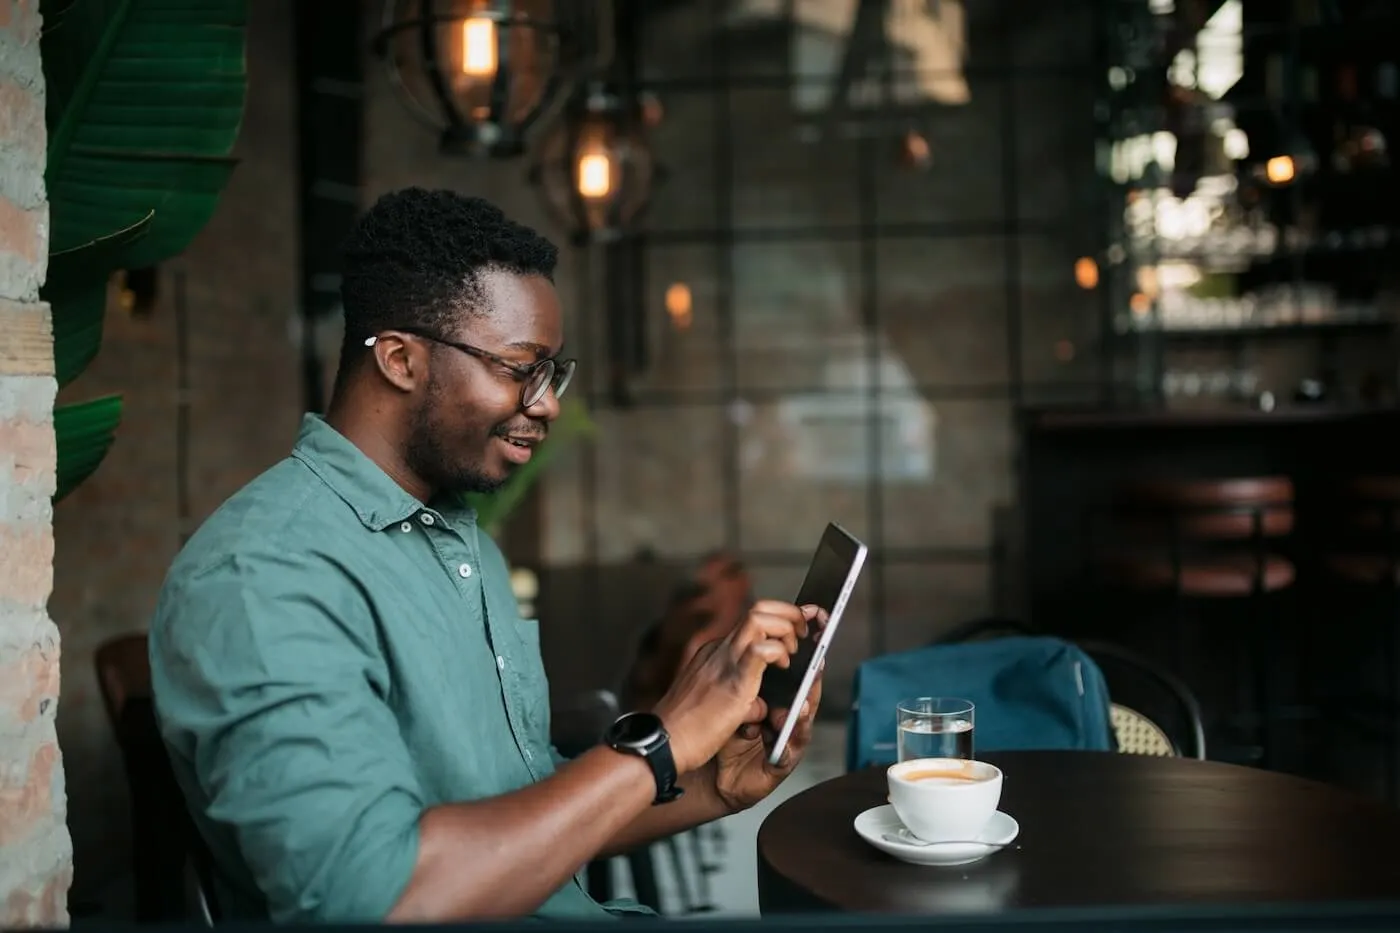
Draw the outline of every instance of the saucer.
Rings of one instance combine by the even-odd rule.
[[[892,805],[887,804],[866,810],[857,816],[854,822],[855,831],[870,845],[894,857],[911,864],[926,866],[958,866],[978,861],[1001,850],[998,846],[1004,846],[1015,840],[1019,832],[1019,826],[1016,820],[1002,811],[995,812],[974,842],[955,842],[928,844],[904,843],[884,839],[885,834],[912,839]]]

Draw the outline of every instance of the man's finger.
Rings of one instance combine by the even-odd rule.
[[[789,654],[796,652],[801,634],[790,620],[777,616],[764,613],[753,612],[731,643],[731,649],[736,657],[740,656],[752,645],[767,641],[774,641],[784,646]]]
[[[771,665],[786,669],[791,665],[791,653],[781,642],[770,639],[751,643],[737,661],[745,676],[761,676],[764,669]]]

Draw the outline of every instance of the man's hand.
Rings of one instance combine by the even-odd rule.
[[[763,674],[770,664],[788,668],[809,623],[819,615],[815,607],[801,608],[786,602],[767,600],[756,603],[742,624],[723,637],[700,646],[682,667],[674,683],[654,709],[670,732],[672,751],[681,774],[701,767],[711,760],[744,724],[760,724],[768,713],[757,695]]]
[[[822,677],[818,674],[795,727],[778,765],[769,765],[768,758],[772,745],[791,711],[783,709],[775,710],[764,724],[745,724],[719,750],[715,762],[715,791],[720,800],[731,813],[745,810],[763,800],[788,777],[801,761],[810,742],[822,689]]]

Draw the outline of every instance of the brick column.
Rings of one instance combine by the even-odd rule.
[[[59,688],[59,635],[46,610],[52,586],[54,548],[51,497],[55,484],[55,451],[52,417],[56,389],[49,309],[37,297],[46,272],[49,215],[43,180],[46,147],[44,82],[40,62],[38,0],[0,0],[0,927],[67,925],[67,895],[72,873],[71,843],[65,820],[66,800],[62,762],[56,739],[55,717]]]

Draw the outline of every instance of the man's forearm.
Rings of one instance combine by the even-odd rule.
[[[600,858],[620,855],[656,840],[729,815],[730,811],[716,795],[714,789],[714,765],[712,761],[703,768],[684,776],[679,783],[685,790],[685,794],[675,801],[646,809],[613,836],[600,853]]]
[[[418,858],[412,878],[388,918],[391,922],[435,922],[515,917],[531,914],[573,874],[648,810],[655,793],[655,780],[645,760],[600,746],[571,761],[548,779],[509,794],[470,803],[450,804],[431,808],[421,817]]]

